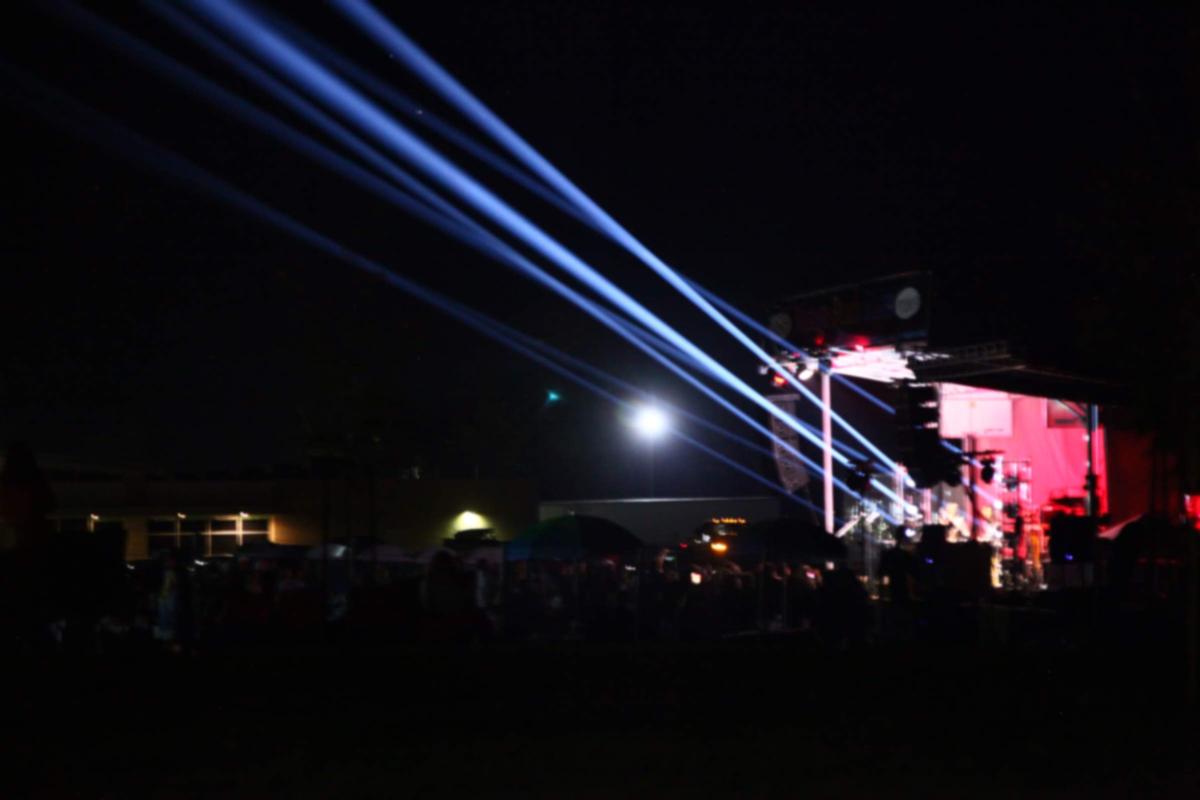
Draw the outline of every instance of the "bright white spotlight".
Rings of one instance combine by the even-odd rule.
[[[650,439],[658,439],[669,429],[669,419],[662,410],[654,406],[643,406],[636,413],[633,419],[633,427],[644,437]]]

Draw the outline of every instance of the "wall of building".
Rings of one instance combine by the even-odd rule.
[[[513,480],[381,480],[374,483],[335,481],[309,481],[303,490],[281,499],[277,507],[287,510],[273,515],[277,540],[283,543],[318,543],[326,520],[331,538],[340,539],[346,536],[373,535],[386,542],[419,549],[441,545],[445,539],[464,529],[490,528],[499,539],[511,539],[536,520],[537,496],[533,482]]]
[[[319,544],[326,529],[331,541],[366,535],[416,550],[436,546],[462,529],[491,528],[499,538],[510,539],[536,520],[537,501],[535,485],[527,481],[417,480],[343,480],[295,479],[228,481],[177,480],[149,480],[134,478],[125,480],[54,482],[55,525],[65,531],[121,525],[127,533],[127,558],[145,559],[156,545],[168,541],[172,531],[203,526],[208,541],[219,541],[223,546],[263,537],[280,544]]]
[[[547,519],[568,514],[581,514],[605,518],[619,524],[648,544],[671,545],[689,537],[704,523],[715,518],[737,518],[746,520],[747,525],[781,516],[781,500],[777,497],[732,497],[728,498],[674,498],[547,501],[539,505],[539,519]]]

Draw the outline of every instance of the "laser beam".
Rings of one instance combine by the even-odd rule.
[[[123,52],[146,61],[157,71],[182,82],[219,106],[265,131],[282,139],[300,152],[339,172],[417,217],[497,260],[519,263],[542,283],[581,306],[600,321],[768,438],[775,439],[773,433],[677,366],[662,358],[631,336],[634,326],[576,293],[539,269],[403,171],[261,70],[232,51],[191,21],[164,7],[163,12],[167,18],[266,90],[279,90],[286,104],[336,138],[348,143],[365,158],[422,195],[425,204],[387,184],[301,133],[122,31],[78,9],[73,9],[75,22],[83,22]],[[781,440],[779,445],[819,474],[824,474],[818,465]],[[837,480],[840,489],[853,493],[842,481]]]
[[[808,400],[820,406],[823,402],[728,319],[685,279],[638,240],[539,153],[415,43],[365,0],[331,0],[333,5],[410,69],[551,186],[579,208],[594,225],[650,268],[764,363],[768,365]],[[839,415],[831,411],[832,420],[867,449],[892,471],[897,468],[896,463]]]
[[[0,64],[8,87],[24,85],[27,89],[26,96],[17,98],[70,132],[82,132],[128,159],[151,166],[155,170],[245,212],[327,254],[352,265],[419,299],[576,383],[623,407],[630,404],[544,355],[502,334],[507,326],[396,273],[377,262],[351,250],[215,176],[182,157],[41,83]],[[677,438],[798,504],[819,510],[810,502],[681,431],[672,430]]]
[[[253,16],[223,0],[200,3],[188,3],[195,13],[202,15],[253,50],[263,59],[351,119],[377,139],[481,213],[632,317],[682,350],[712,375],[807,438],[811,435],[775,406],[672,328],[487,189],[476,182],[422,141],[400,123],[388,117],[346,83],[330,73],[277,34],[260,24]]]

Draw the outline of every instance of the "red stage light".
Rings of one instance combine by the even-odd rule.
[[[772,385],[778,388],[785,386],[787,382],[785,377],[782,374],[776,373],[772,377]]]
[[[1184,495],[1184,506],[1186,515],[1192,526],[1195,530],[1200,530],[1200,495]]]

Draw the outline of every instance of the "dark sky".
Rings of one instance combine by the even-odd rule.
[[[1049,297],[1112,295],[1124,280],[1144,291],[1195,265],[1198,21],[1194,11],[1048,4],[916,13],[900,3],[846,10],[844,4],[742,3],[701,10],[690,3],[380,3],[385,11],[557,166],[669,263],[757,315],[785,294],[901,271],[925,268],[966,285],[981,275],[1010,288],[1001,301],[1014,319],[1041,313]],[[630,442],[613,409],[379,283],[95,144],[78,123],[63,129],[5,94],[10,144],[4,150],[1,435],[29,439],[40,451],[135,461],[165,469],[214,469],[302,461],[313,442],[328,436],[379,436],[377,447],[392,463],[420,462],[445,474],[537,474],[553,496],[636,492],[643,488],[645,454]],[[3,61],[184,155],[354,248],[722,422],[727,421],[598,327],[503,269],[418,224],[54,19],[30,10],[2,32]],[[750,379],[756,364],[687,309],[645,268],[502,183],[494,182],[597,266]],[[293,20],[464,128],[376,47],[318,4],[279,4]],[[134,4],[100,4],[104,17],[258,102],[264,99]],[[664,492],[751,492],[753,485],[670,444],[658,468]],[[541,408],[545,389],[563,389],[567,403]]]

